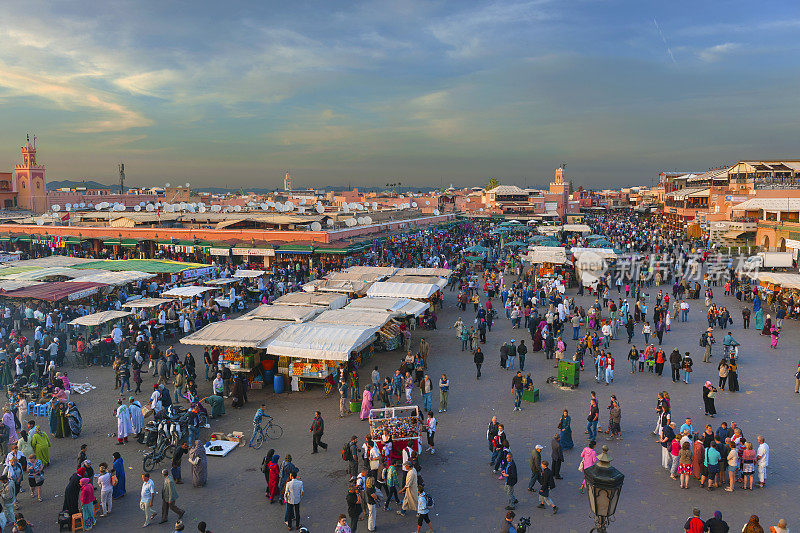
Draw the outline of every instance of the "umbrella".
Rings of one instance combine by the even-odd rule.
[[[467,248],[464,250],[465,252],[480,253],[484,253],[489,252],[489,249],[480,245],[477,245],[477,244]]]
[[[518,241],[512,241],[507,243],[503,246],[526,246],[526,243],[525,243]]]
[[[477,256],[464,256],[465,260],[472,262],[475,262],[480,261],[484,258]]]

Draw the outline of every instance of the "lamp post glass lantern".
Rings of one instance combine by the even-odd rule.
[[[610,465],[612,459],[608,454],[608,446],[603,446],[602,451],[594,465],[585,469],[584,474],[587,486],[587,492],[591,511],[595,516],[595,527],[592,531],[600,533],[605,533],[611,517],[615,513],[625,476],[618,470]]]

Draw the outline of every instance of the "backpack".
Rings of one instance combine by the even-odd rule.
[[[701,347],[705,347],[707,344],[707,339],[705,333],[702,333],[699,342],[699,346]]]
[[[342,460],[345,461],[350,461],[351,459],[351,453],[350,442],[346,442],[341,451]]]
[[[428,508],[429,507],[435,506],[433,497],[431,496],[429,492],[425,491],[425,495]]]

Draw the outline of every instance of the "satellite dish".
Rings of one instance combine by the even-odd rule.
[[[313,222],[311,225],[311,230],[314,231],[320,231],[322,228],[321,224],[318,222]]]
[[[117,210],[120,211],[126,211],[126,206],[123,204],[118,204]]]
[[[151,204],[147,204],[145,208],[147,210],[145,211],[151,212],[155,209],[153,205]]]
[[[301,213],[305,213],[305,208],[304,206],[300,206],[299,208],[298,206],[298,212]]]
[[[167,187],[167,188],[171,186],[169,182],[167,182],[166,184],[165,182],[165,187]]]
[[[440,213],[441,212],[437,209],[434,210],[434,215],[438,216]]]
[[[72,208],[71,204],[66,204],[65,209],[65,210],[69,212],[70,210],[71,212]]]
[[[252,207],[256,205],[255,202],[251,201],[247,203],[248,208],[249,207]]]
[[[144,207],[146,204],[146,202],[142,201],[139,204],[139,206]]]
[[[416,202],[412,202],[411,206],[415,208],[417,207],[417,203]]]
[[[101,204],[97,204],[95,207],[95,208],[97,211],[101,211],[103,209]]]
[[[36,222],[36,224],[40,226],[44,225],[44,220],[42,219],[37,219]]]
[[[80,203],[80,207],[82,208],[86,207],[86,203],[82,203],[84,202]]]
[[[372,202],[372,206],[373,210],[376,210],[378,206],[377,202]]]
[[[186,182],[185,185],[185,187],[189,188],[190,187],[190,183],[188,182]]]
[[[234,211],[236,212],[240,212],[242,209],[243,208],[239,205],[235,205],[233,208]]]
[[[88,203],[87,207],[91,209],[92,208],[95,206],[91,203]]]
[[[55,204],[51,206],[51,209],[56,212],[60,211],[61,207],[59,204]]]
[[[327,226],[328,226],[332,227],[334,224],[334,220],[330,218],[328,219],[327,220]]]
[[[134,211],[139,212],[141,211],[142,207],[140,205],[136,205],[135,207],[134,205]]]
[[[341,206],[342,210],[347,211],[349,208],[349,204],[346,202],[342,202]]]
[[[372,216],[366,216],[365,219],[367,224],[371,224],[373,221],[374,220],[370,217]]]
[[[360,225],[365,225],[366,223],[366,218],[364,217],[358,217],[357,219],[357,223]]]
[[[216,204],[211,206],[211,211],[216,213],[221,211],[221,206],[218,204]]]
[[[428,200],[425,201],[426,205],[430,205],[430,201]]]
[[[325,210],[323,206],[319,204],[317,204],[316,208],[316,212],[321,214],[324,213]]]

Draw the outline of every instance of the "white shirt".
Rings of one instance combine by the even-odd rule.
[[[115,327],[112,332],[112,338],[115,344],[119,344],[122,340],[123,335],[121,330],[119,327]]]
[[[140,501],[145,503],[150,504],[151,500],[151,496],[155,493],[155,488],[154,483],[152,479],[148,479],[147,482],[142,484],[141,495],[141,499]]]
[[[757,456],[762,457],[759,461],[759,466],[768,466],[769,462],[769,446],[764,442],[759,445],[757,451]]]
[[[152,394],[150,400],[150,405],[153,410],[157,412],[162,410],[161,394],[157,389]]]
[[[287,482],[285,490],[285,499],[287,503],[292,504],[298,504],[301,502],[301,498],[303,494],[303,482],[297,479],[293,479]]]

